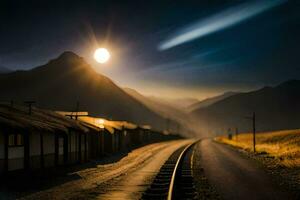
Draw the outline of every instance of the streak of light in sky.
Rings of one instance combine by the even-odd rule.
[[[270,9],[276,6],[278,6],[288,1],[286,0],[259,0],[257,1],[244,3],[234,7],[232,7],[220,13],[199,21],[189,26],[184,28],[172,37],[171,37],[159,44],[158,49],[161,51],[169,49],[178,45],[200,38],[204,36],[221,30],[237,24],[252,17]]]

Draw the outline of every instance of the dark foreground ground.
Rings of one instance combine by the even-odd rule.
[[[140,199],[143,193],[151,183],[161,166],[176,149],[192,141],[187,140],[174,141],[158,143],[145,146],[132,151],[127,154],[118,155],[99,161],[64,169],[57,170],[57,172],[35,177],[31,176],[17,176],[11,179],[7,183],[1,185],[0,190],[0,200],[5,199],[77,199],[134,199]],[[221,199],[227,200],[244,199],[258,200],[262,199],[266,200],[271,199],[298,199],[286,190],[280,184],[276,184],[272,175],[268,174],[261,162],[255,160],[235,149],[226,145],[217,143],[209,139],[203,139],[193,148],[193,173],[196,187],[199,195],[197,199],[206,199],[210,200]]]

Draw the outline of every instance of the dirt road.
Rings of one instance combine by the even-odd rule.
[[[279,187],[273,184],[272,180],[265,173],[257,164],[243,156],[235,150],[225,145],[216,143],[209,139],[205,139],[198,144],[198,148],[200,148],[201,154],[201,160],[204,170],[205,175],[211,184],[215,186],[217,192],[221,195],[223,199],[227,200],[261,200],[290,199],[288,194],[281,192]]]

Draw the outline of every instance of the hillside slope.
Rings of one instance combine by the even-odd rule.
[[[202,100],[204,101],[197,102],[187,107],[187,109],[189,112],[193,112],[195,110],[203,108],[211,105],[221,100],[236,94],[239,94],[236,92],[226,92],[226,93],[213,97]]]
[[[183,117],[181,116],[185,113],[183,111],[177,108],[172,105],[168,104],[168,103],[163,101],[157,100],[154,98],[145,96],[141,94],[135,90],[130,88],[123,88],[125,92],[135,98],[155,112],[159,113],[163,116],[168,117],[168,115],[176,115],[174,116],[180,115],[177,117]]]
[[[152,101],[156,102],[160,104],[168,105],[172,107],[183,111],[187,111],[187,108],[192,105],[197,103],[199,100],[195,98],[166,98],[154,96],[148,96],[146,97]]]
[[[8,101],[13,100],[20,103],[27,100],[34,100],[39,107],[56,110],[62,110],[75,111],[77,102],[79,102],[79,110],[88,111],[90,114],[104,117],[115,120],[126,120],[141,124],[149,124],[158,129],[164,128],[164,119],[130,96],[115,84],[108,78],[95,72],[82,58],[71,52],[65,52],[56,59],[52,60],[46,64],[28,71],[18,71],[7,74],[0,74],[0,101]]]
[[[275,87],[266,87],[256,91],[245,93],[237,94],[224,99],[213,104],[207,107],[198,109],[192,112],[192,115],[196,117],[199,124],[205,131],[217,133],[222,133],[229,128],[237,127],[242,131],[250,131],[252,127],[251,121],[245,118],[255,112],[257,117],[257,130],[261,131],[299,128],[300,124],[300,80],[292,80],[283,83]]]
[[[142,103],[151,110],[156,113],[165,118],[165,120],[170,119],[169,125],[168,125],[171,130],[175,131],[175,132],[180,130],[185,133],[191,135],[192,133],[193,127],[191,127],[191,120],[189,115],[181,109],[176,107],[172,104],[170,104],[164,101],[160,101],[159,99],[154,98],[145,96],[141,94],[135,90],[130,88],[123,88],[125,92]],[[179,128],[176,123],[173,122],[176,122],[180,124]]]

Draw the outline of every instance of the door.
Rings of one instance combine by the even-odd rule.
[[[67,162],[68,146],[67,140],[67,136],[62,134],[56,134],[55,145],[56,165],[62,165],[66,163]]]

